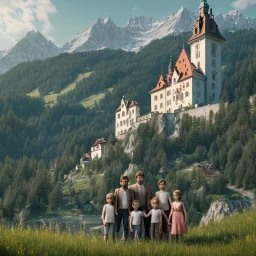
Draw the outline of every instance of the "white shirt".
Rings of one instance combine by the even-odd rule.
[[[159,207],[161,209],[164,211],[166,211],[170,209],[169,202],[170,196],[169,192],[163,191],[159,190],[161,191],[156,192],[156,195],[159,199],[160,204]]]
[[[122,206],[121,204],[120,209],[128,209],[127,194],[128,190],[125,190],[121,189],[122,195]]]
[[[108,223],[115,223],[115,219],[114,206],[112,205],[107,204],[105,205],[106,207],[105,222]]]
[[[161,209],[151,209],[151,223],[158,223],[162,222],[162,213]]]
[[[141,225],[141,218],[143,215],[141,211],[133,211],[132,210],[131,217],[133,217],[132,221],[132,225]]]

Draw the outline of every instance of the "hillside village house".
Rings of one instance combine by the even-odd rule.
[[[185,107],[196,105],[201,106],[211,104],[218,103],[220,99],[221,87],[221,44],[225,41],[224,37],[220,34],[218,27],[214,20],[214,16],[211,8],[209,13],[209,6],[206,0],[200,0],[199,15],[194,26],[192,35],[188,42],[191,48],[191,52],[190,59],[183,45],[183,48],[175,65],[172,65],[172,58],[168,68],[168,74],[164,76],[161,75],[155,88],[154,88],[149,92],[151,96],[151,112],[156,111],[160,113],[174,113]]]
[[[89,161],[90,163],[91,158],[89,154],[88,153],[84,153],[81,157],[80,160],[80,164],[84,169],[85,167],[85,166]]]
[[[106,145],[106,142],[104,138],[100,138],[99,140],[98,138],[95,142],[91,147],[91,158],[92,160],[96,158],[101,158],[104,153]]]
[[[117,136],[125,133],[128,132],[129,129],[132,128],[133,124],[136,123],[136,119],[140,116],[140,108],[137,102],[135,101],[127,101],[123,95],[120,106],[118,108],[115,113],[115,134],[116,138]]]

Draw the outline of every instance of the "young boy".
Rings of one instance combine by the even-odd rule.
[[[130,221],[129,220],[130,231],[132,232],[132,236],[134,240],[137,239],[137,240],[141,238],[142,225],[143,221],[143,214],[142,212],[138,210],[140,206],[140,204],[138,200],[134,200],[132,204],[134,211],[131,212]]]
[[[155,196],[159,199],[160,204],[159,208],[164,211],[164,212],[167,217],[168,218],[170,214],[171,205],[172,203],[171,198],[169,192],[166,192],[165,190],[166,182],[163,178],[158,181],[159,191],[157,191]],[[162,227],[165,238],[168,239],[169,234],[168,225],[168,221],[167,223],[164,217],[162,224]]]
[[[115,219],[114,202],[114,194],[112,193],[108,193],[106,196],[106,198],[107,204],[104,205],[102,213],[102,219],[104,226],[104,241],[107,243],[109,230],[111,230],[112,238],[113,242],[115,239]]]

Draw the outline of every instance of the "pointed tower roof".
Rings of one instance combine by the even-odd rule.
[[[200,0],[199,13],[199,15],[193,28],[193,33],[192,37],[188,40],[188,44],[200,37],[205,35],[219,40],[222,41],[226,41],[224,37],[221,34],[212,14],[212,10],[211,9],[211,14],[207,13],[209,12],[209,5],[206,0]]]
[[[150,91],[149,93],[152,93],[165,88],[166,84],[166,80],[164,78],[162,74],[161,74],[158,82],[155,88]]]

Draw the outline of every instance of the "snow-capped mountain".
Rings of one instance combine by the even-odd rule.
[[[129,19],[128,23],[123,27],[119,27],[115,25],[111,18],[98,18],[96,22],[91,26],[78,33],[60,49],[53,42],[49,41],[38,31],[32,31],[27,33],[25,37],[18,41],[15,46],[8,50],[0,51],[0,74],[5,72],[14,66],[21,62],[47,58],[55,56],[62,52],[79,52],[95,50],[106,48],[115,49],[121,49],[129,51],[137,51],[148,44],[155,39],[159,39],[170,34],[182,32],[191,30],[198,16],[183,7],[176,12],[158,21],[154,21],[150,18],[143,16],[134,17]],[[220,30],[230,30],[256,28],[256,19],[244,17],[239,11],[231,11],[225,15],[217,14],[215,17],[216,22],[219,26]]]
[[[248,29],[252,28],[255,29],[256,27],[256,20],[255,18],[245,17],[238,11],[236,10],[232,11],[231,11],[224,15],[220,14],[216,15],[215,18],[216,22],[219,26],[221,30],[231,30],[244,29]]]
[[[142,16],[131,18],[126,26],[122,27],[117,27],[110,18],[104,19],[99,18],[96,23],[77,34],[68,42],[63,47],[63,51],[70,52],[75,52],[95,50],[104,48],[119,49],[130,51],[136,51],[149,43],[155,39],[159,39],[172,33],[177,33],[191,30],[195,23],[197,16],[185,8],[183,6],[181,9],[159,21],[152,21],[152,18]],[[243,29],[256,28],[256,18],[245,18],[242,14],[235,10],[223,15],[219,14],[215,16],[216,23],[219,25],[220,30],[230,30]]]
[[[54,43],[48,40],[38,31],[30,31],[11,48],[7,50],[0,51],[0,74],[5,72],[21,62],[37,60],[55,56],[61,52],[61,49],[57,47]]]
[[[142,16],[131,18],[125,27],[117,27],[110,18],[104,19],[98,19],[95,24],[88,28],[77,34],[68,42],[63,46],[63,50],[69,52],[87,51],[105,48],[118,49],[122,49],[130,51],[135,51],[146,45],[155,39],[159,39],[171,33],[191,30],[195,21],[195,17],[193,13],[182,7],[178,12],[163,18],[162,20],[153,22],[152,19]]]

